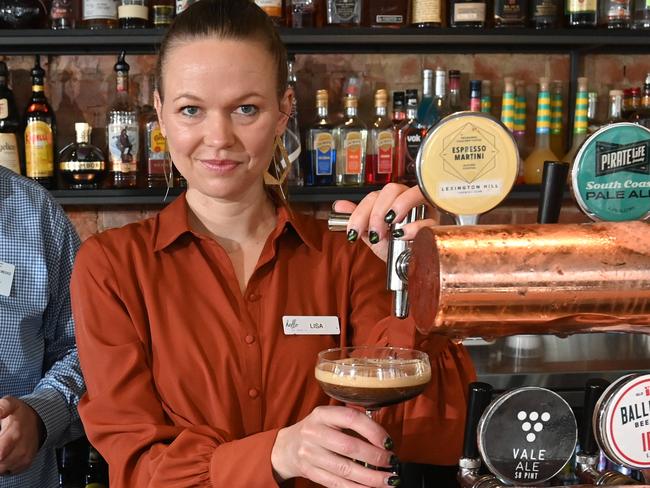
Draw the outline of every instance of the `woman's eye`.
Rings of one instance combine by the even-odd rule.
[[[184,115],[187,116],[192,117],[197,115],[199,111],[198,107],[194,106],[186,106],[182,108],[181,108],[180,112]]]
[[[258,113],[258,109],[255,105],[251,105],[247,104],[249,105],[240,105],[235,111],[235,113],[246,116],[252,116],[257,114]]]

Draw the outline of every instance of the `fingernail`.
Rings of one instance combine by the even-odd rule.
[[[339,200],[335,200],[332,204],[331,208],[332,212],[336,212],[335,207],[338,201]]]
[[[404,232],[403,229],[399,228],[401,229],[396,229],[392,232],[392,236],[397,239],[398,238],[400,238],[404,236]]]
[[[399,464],[399,460],[397,456],[394,454],[393,454],[390,456],[389,463],[391,466],[396,466]]]
[[[384,442],[384,448],[387,450],[392,450],[393,448],[393,442],[392,438],[388,437],[387,437]]]
[[[348,230],[347,239],[350,242],[354,242],[358,238],[358,234],[356,230],[352,229]]]
[[[385,222],[389,224],[392,223],[396,216],[396,214],[392,209],[385,215],[384,220]]]
[[[371,244],[375,244],[379,242],[379,235],[374,231],[370,231],[369,234],[369,240]]]
[[[391,476],[386,479],[386,484],[389,486],[399,486],[401,482],[401,480],[399,476]]]

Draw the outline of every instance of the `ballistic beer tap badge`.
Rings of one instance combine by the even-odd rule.
[[[640,125],[628,123],[619,123],[606,126],[595,133],[584,143],[576,156],[572,174],[573,190],[578,204],[592,219],[610,221],[645,220],[650,216],[650,130]]]
[[[573,455],[577,440],[577,430],[575,418],[569,405],[557,394],[547,389],[532,387],[527,387],[508,392],[492,402],[481,418],[478,428],[478,444],[482,459],[493,474],[503,482],[509,485],[525,486],[542,484],[559,473]]]

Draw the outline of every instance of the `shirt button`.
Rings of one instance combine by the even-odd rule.
[[[256,389],[254,388],[250,388],[248,392],[250,398],[254,399],[258,397],[259,393],[260,392]]]
[[[255,342],[255,337],[251,335],[247,335],[245,338],[245,341],[247,344],[251,344]]]
[[[249,294],[248,299],[249,301],[253,302],[258,300],[262,297],[258,294],[253,292]]]

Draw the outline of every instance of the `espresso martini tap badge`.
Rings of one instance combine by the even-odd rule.
[[[624,122],[607,125],[594,133],[582,146],[576,156],[572,172],[572,184],[575,197],[582,210],[593,220],[612,221],[647,220],[650,216],[650,130],[640,125]]]

